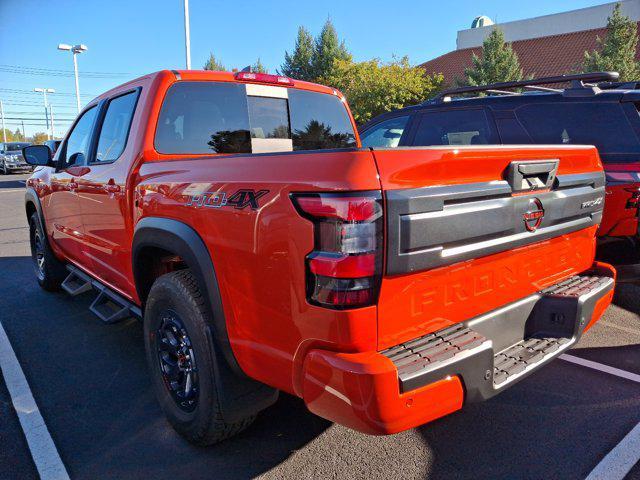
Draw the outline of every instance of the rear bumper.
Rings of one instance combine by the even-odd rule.
[[[595,263],[592,270],[570,281],[566,281],[484,315],[380,352],[340,353],[317,349],[310,351],[305,359],[303,375],[303,398],[310,411],[328,419],[366,433],[377,434],[390,434],[418,426],[460,409],[465,401],[477,401],[489,398],[538,369],[569,348],[598,320],[612,300],[615,275],[615,270],[607,264]]]

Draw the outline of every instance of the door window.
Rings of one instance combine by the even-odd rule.
[[[137,100],[138,92],[136,91],[115,98],[110,101],[101,127],[95,159],[96,162],[111,162],[117,160],[124,150],[127,140]]]
[[[59,168],[64,169],[81,163],[83,158],[86,160],[89,154],[91,136],[97,112],[97,107],[93,107],[86,111],[77,122],[67,140],[64,155],[60,157],[60,163]]]
[[[468,110],[451,110],[426,112],[422,115],[413,144],[417,146],[442,145],[474,145],[497,144],[497,138],[484,110],[480,109],[472,109]]]
[[[573,144],[596,145],[605,164],[609,161],[619,161],[618,157],[622,155],[631,155],[632,161],[637,161],[637,156],[640,152],[640,142],[620,103],[591,102],[587,103],[564,103],[543,103],[526,105],[515,110],[516,115],[535,143],[540,144]]]
[[[397,147],[403,134],[410,116],[401,116],[383,121],[369,129],[361,135],[362,147]]]

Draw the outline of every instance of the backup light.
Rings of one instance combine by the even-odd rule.
[[[292,196],[293,203],[302,216],[312,221],[314,225],[314,250],[306,257],[307,279],[307,298],[310,303],[328,308],[341,309],[367,306],[375,303],[382,275],[383,231],[382,218],[382,206],[380,193],[375,191],[350,194],[331,193],[297,194]]]

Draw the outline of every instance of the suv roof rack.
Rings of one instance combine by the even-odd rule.
[[[453,95],[478,92],[485,92],[496,93],[507,89],[520,88],[527,88],[534,90],[533,86],[566,83],[571,83],[571,89],[597,88],[597,85],[585,84],[585,82],[615,82],[619,77],[618,72],[591,72],[593,73],[572,74],[546,77],[542,77],[534,79],[496,83],[478,86],[465,86],[444,90],[434,97],[422,104],[449,101]],[[517,92],[508,92],[512,94]]]

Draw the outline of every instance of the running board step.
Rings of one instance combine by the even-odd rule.
[[[73,268],[65,279],[61,285],[62,289],[70,295],[72,296],[76,296],[89,291],[93,289],[91,278],[79,270]]]
[[[90,311],[96,315],[103,322],[107,324],[114,324],[132,317],[142,319],[142,312],[139,307],[112,290],[75,267],[70,265],[66,267],[70,273],[63,283],[62,288],[71,295],[75,296],[93,289],[97,290],[98,294],[89,307]]]
[[[98,295],[90,306],[90,311],[100,318],[100,320],[107,324],[112,324],[117,323],[131,317],[129,304],[123,299],[104,287],[100,286],[103,288],[98,287],[99,292]]]

